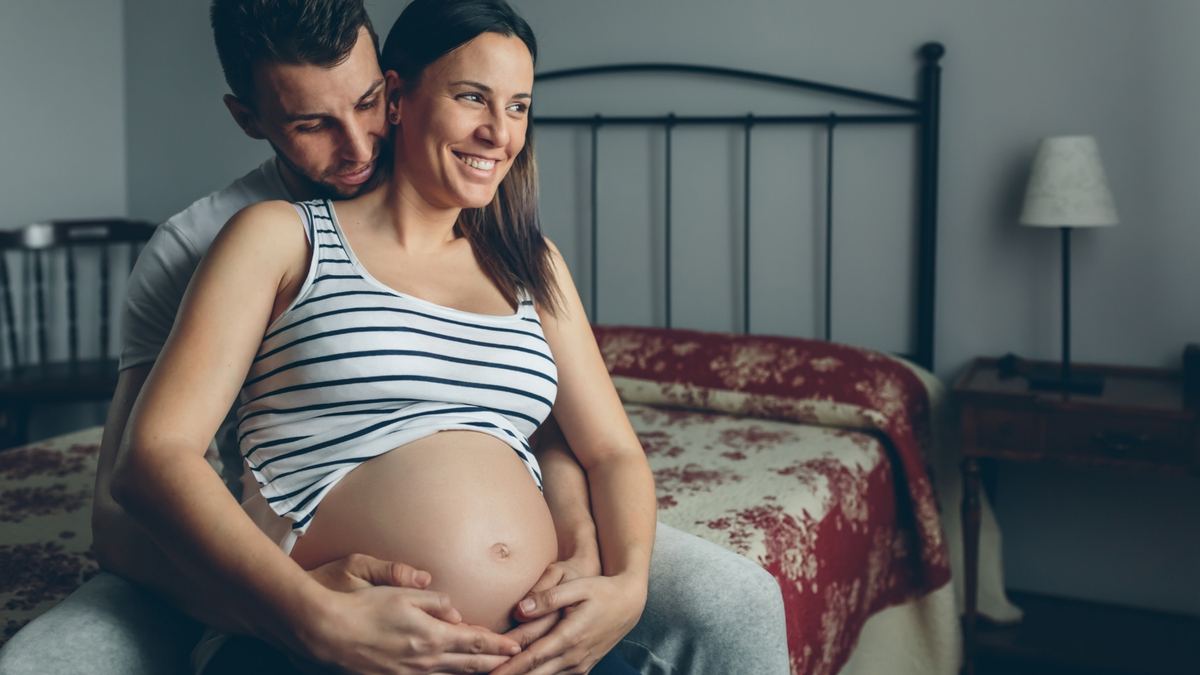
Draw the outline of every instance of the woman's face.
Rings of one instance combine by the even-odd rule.
[[[389,95],[390,105],[400,116],[396,134],[396,171],[411,183],[423,199],[435,208],[478,208],[490,203],[500,183],[525,145],[534,69],[530,51],[519,38],[485,32],[428,66],[416,88],[400,96]],[[400,84],[395,72],[388,72],[389,91],[395,91]]]

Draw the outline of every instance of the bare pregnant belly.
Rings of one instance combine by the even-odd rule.
[[[547,505],[523,462],[508,445],[490,435],[466,431],[444,431],[406,445],[367,461],[344,477],[322,501],[305,535],[299,538],[290,554],[305,570],[358,552],[386,560],[402,562],[432,574],[430,589],[446,593],[467,622],[501,632],[512,626],[511,615],[515,606],[557,556],[557,540]]]

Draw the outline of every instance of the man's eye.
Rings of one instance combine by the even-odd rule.
[[[324,128],[324,124],[319,123],[311,125],[295,127],[295,130],[300,133],[313,133],[318,131]]]
[[[360,110],[368,110],[375,107],[378,103],[378,98],[375,98],[360,104],[356,107]]]

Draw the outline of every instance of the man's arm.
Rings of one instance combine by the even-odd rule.
[[[596,529],[591,510],[587,478],[586,474],[570,449],[553,415],[539,428],[535,451],[543,478],[543,492],[554,522],[558,541],[560,562],[570,561],[582,576],[598,576],[601,571]]]

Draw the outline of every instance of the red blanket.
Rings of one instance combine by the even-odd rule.
[[[799,447],[815,453],[822,439],[788,433],[747,419],[741,430],[726,429],[729,417],[683,413],[656,416],[634,410],[630,414],[656,469],[664,522],[681,496],[676,473],[692,471],[693,485],[709,474],[713,481],[738,481],[742,493],[755,477],[747,474],[747,462],[728,462],[747,456],[746,442],[767,448],[772,433],[791,444],[758,465],[759,472],[791,476],[834,493],[827,512],[799,505],[806,496],[794,497],[791,510],[765,478],[761,504],[727,509],[727,517],[700,517],[694,525],[723,531],[717,541],[755,559],[779,579],[787,607],[789,642],[795,672],[836,672],[845,661],[866,618],[881,609],[921,596],[949,582],[949,562],[927,465],[932,425],[927,391],[915,373],[902,362],[876,352],[811,340],[705,333],[694,331],[596,326],[594,332],[609,371],[625,402],[851,429],[832,432],[872,445],[879,465],[858,468],[835,455],[791,458]],[[818,666],[811,658],[815,641],[842,643]],[[719,435],[700,436],[683,428],[702,420],[723,427]],[[679,448],[671,461],[658,452],[668,438]],[[764,540],[753,554],[747,538]],[[713,488],[707,499],[721,499],[721,488]],[[815,558],[809,565],[796,562],[797,555]],[[852,502],[862,514],[845,513]]]

